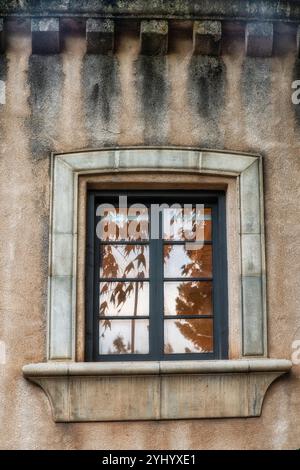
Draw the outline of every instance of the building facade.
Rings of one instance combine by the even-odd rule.
[[[300,320],[299,301],[300,234],[299,211],[300,68],[299,63],[300,7],[297,1],[152,1],[0,1],[0,229],[1,237],[0,270],[0,449],[299,449]],[[98,203],[111,203],[122,194],[133,204],[190,203],[205,206],[201,249],[183,248],[183,238],[170,238],[159,231],[158,239],[123,237],[116,232],[105,240],[96,237]],[[126,263],[122,272],[110,255],[123,246]],[[189,255],[182,270],[180,249]],[[114,296],[105,297],[109,284]],[[143,213],[138,212],[139,231]]]

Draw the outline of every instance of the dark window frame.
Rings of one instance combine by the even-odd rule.
[[[86,262],[85,314],[85,360],[98,362],[117,361],[185,360],[201,360],[228,359],[228,297],[227,274],[226,223],[225,191],[181,190],[177,192],[173,190],[133,190],[127,191],[89,190],[87,198]],[[126,195],[130,204],[136,202],[161,204],[165,202],[169,204],[176,203],[204,203],[206,207],[212,207],[213,278],[213,331],[214,351],[210,353],[182,353],[164,354],[163,349],[163,301],[163,258],[159,264],[151,261],[162,255],[164,240],[149,240],[150,261],[149,265],[149,294],[150,298],[149,317],[149,354],[119,354],[101,355],[97,353],[99,341],[99,278],[100,256],[100,241],[96,236],[96,225],[98,221],[96,215],[96,209],[99,203],[103,202],[112,203],[117,202],[120,195]],[[198,314],[197,318],[206,317]],[[161,314],[154,313],[161,310]]]

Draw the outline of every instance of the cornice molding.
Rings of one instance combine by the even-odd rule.
[[[65,0],[61,1],[55,0],[0,0],[0,16],[43,16],[70,17],[74,16],[89,17],[101,17],[151,19],[188,19],[192,20],[203,19],[228,20],[239,20],[250,21],[254,20],[278,22],[300,22],[300,3],[295,0],[284,1],[276,0],[259,0],[255,1],[245,0],[157,0],[153,1],[145,0]]]

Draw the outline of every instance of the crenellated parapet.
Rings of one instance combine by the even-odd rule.
[[[0,54],[5,53],[6,37],[6,21],[10,22],[10,32],[16,22],[16,28],[20,29],[20,22],[24,24],[23,28],[32,35],[32,54],[43,55],[62,53],[62,42],[61,38],[66,24],[71,21],[73,28],[76,23],[85,29],[81,34],[85,34],[87,54],[111,55],[115,52],[116,34],[122,34],[125,28],[136,29],[140,39],[140,54],[149,56],[162,55],[167,55],[172,45],[172,40],[170,32],[179,27],[179,32],[188,30],[191,38],[191,52],[196,55],[217,56],[222,55],[224,40],[228,44],[234,37],[236,29],[244,36],[245,50],[245,55],[252,57],[271,57],[274,53],[274,41],[275,31],[280,36],[280,29],[277,22],[274,26],[273,22],[249,22],[244,24],[240,22],[235,23],[204,19],[191,22],[156,19],[137,21],[132,21],[132,27],[129,21],[116,20],[109,18],[65,18],[44,16],[36,18],[0,18]],[[285,29],[288,28],[289,34],[294,37],[295,48],[299,56],[300,39],[300,26],[293,24],[288,24]]]
[[[299,51],[300,4],[294,0],[287,1],[263,0],[252,1],[226,0],[203,1],[199,0],[158,0],[154,2],[143,0],[100,0],[96,2],[92,0],[66,0],[62,1],[52,0],[36,0],[32,1],[10,0],[6,1],[0,0],[0,53],[5,53],[6,24],[23,21],[32,38],[32,54],[57,54],[62,52],[62,37],[65,25],[69,22],[80,24],[81,32],[86,37],[86,53],[91,54],[112,55],[116,50],[116,36],[127,28],[135,29],[140,38],[140,54],[145,55],[167,55],[172,48],[172,31],[177,29],[189,32],[191,40],[191,52],[196,55],[218,56],[224,53],[223,43],[230,44],[237,32],[244,38],[245,55],[252,57],[270,57],[276,53],[275,36],[280,37],[287,32],[294,38],[295,50]]]

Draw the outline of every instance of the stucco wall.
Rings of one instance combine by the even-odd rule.
[[[31,36],[21,24],[18,33],[15,26],[8,29],[6,56],[0,56],[0,79],[6,83],[6,104],[0,104],[0,241],[0,340],[6,343],[6,364],[0,365],[0,448],[94,449],[231,448],[300,448],[300,405],[300,366],[294,366],[291,375],[275,382],[267,394],[261,417],[248,419],[223,419],[168,422],[57,424],[53,422],[48,401],[43,391],[22,378],[21,369],[25,363],[45,361],[46,329],[50,152],[65,152],[77,149],[139,144],[194,146],[258,153],[264,156],[269,352],[270,357],[290,358],[293,340],[300,339],[299,300],[300,235],[299,212],[300,176],[299,144],[300,130],[300,110],[291,101],[291,82],[296,78],[300,79],[299,65],[296,59],[294,34],[278,39],[273,57],[267,59],[245,58],[243,34],[237,34],[223,43],[223,52],[220,58],[192,56],[191,31],[172,32],[169,54],[164,57],[146,57],[139,55],[138,31],[122,31],[117,37],[116,53],[112,56],[85,56],[85,39],[82,32],[65,34],[62,54],[50,56],[31,56]]]

